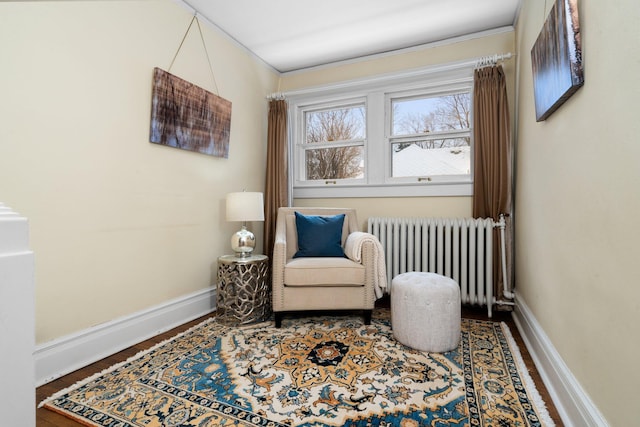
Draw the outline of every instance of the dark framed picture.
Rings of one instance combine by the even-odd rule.
[[[556,110],[578,89],[584,84],[582,57],[582,50],[578,10],[578,0],[556,0],[531,51],[536,117],[538,122],[546,119]]]
[[[150,137],[150,142],[228,159],[231,115],[231,102],[191,83],[158,68],[154,68],[153,80]]]

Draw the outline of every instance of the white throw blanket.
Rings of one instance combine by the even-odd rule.
[[[361,232],[352,232],[348,237],[345,244],[345,255],[350,259],[356,262],[362,263],[362,247],[364,242],[371,241],[374,245],[374,269],[375,273],[374,280],[374,289],[377,298],[381,298],[387,286],[386,267],[383,247],[377,237],[369,233]]]

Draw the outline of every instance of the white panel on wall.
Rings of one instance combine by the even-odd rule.
[[[0,391],[0,414],[2,414],[2,424],[9,426],[35,426],[35,379],[33,357],[35,339],[34,286],[34,254],[29,250],[28,239],[28,221],[0,203],[0,362],[0,383],[3,387]]]

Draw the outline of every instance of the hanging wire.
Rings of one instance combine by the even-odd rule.
[[[209,55],[207,50],[206,45],[204,38],[203,33],[200,26],[199,20],[196,17],[196,22],[198,26],[198,28],[205,52],[209,66],[211,73],[212,78],[216,93],[217,95],[218,93],[218,89],[214,73],[212,67]]]
[[[178,53],[179,53],[188,34],[193,23],[196,18],[196,15],[194,15],[185,33],[177,50],[175,54],[167,71],[169,71],[170,72],[173,65],[177,57]]]
[[[206,45],[199,21],[196,14],[195,13],[187,29],[177,50],[175,54],[167,71],[170,72],[173,65],[179,53],[190,30],[195,20],[197,24],[200,35],[201,40],[204,48],[207,60],[210,70],[215,90],[216,95],[219,95],[219,93],[215,77]]]

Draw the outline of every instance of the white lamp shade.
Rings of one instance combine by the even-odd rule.
[[[227,194],[226,201],[226,221],[238,221],[242,222],[247,221],[264,221],[263,194],[260,192],[238,192]]]

